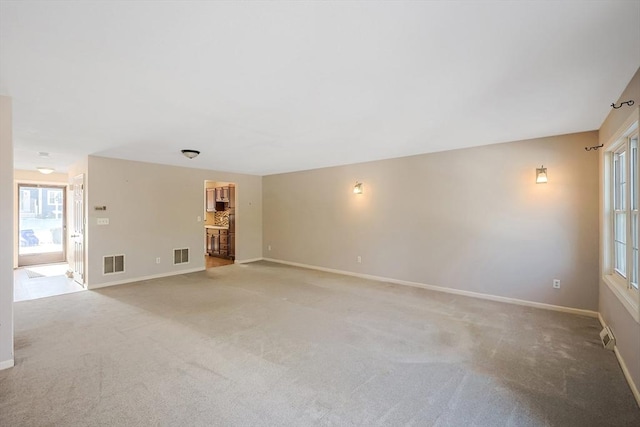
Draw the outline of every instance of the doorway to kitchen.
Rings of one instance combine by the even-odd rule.
[[[235,259],[236,249],[236,183],[217,181],[204,181],[204,197],[205,217],[204,226],[205,246],[205,268],[210,268],[233,264]]]

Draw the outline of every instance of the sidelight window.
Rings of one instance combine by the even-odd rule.
[[[612,198],[611,202],[612,236],[611,255],[613,272],[619,279],[624,281],[628,289],[638,290],[638,175],[638,131],[636,123],[626,135],[619,140],[611,151],[611,165],[610,194]]]

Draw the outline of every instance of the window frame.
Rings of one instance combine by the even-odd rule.
[[[613,292],[627,309],[636,321],[640,324],[640,290],[631,283],[633,257],[634,253],[634,242],[632,231],[632,220],[637,217],[638,205],[638,183],[632,182],[633,178],[631,168],[632,160],[631,139],[638,138],[639,130],[638,109],[630,117],[604,148],[603,161],[603,233],[603,265],[602,278],[604,282]],[[617,270],[616,247],[616,213],[624,213],[625,219],[625,274]],[[614,162],[616,155],[625,151],[624,168],[626,186],[624,197],[625,206],[621,209],[617,209],[616,198],[620,197],[617,186],[618,182]],[[635,161],[636,168],[638,164],[638,148],[635,152],[636,157]]]
[[[47,205],[50,206],[61,206],[62,204],[63,195],[62,194],[63,190],[61,188],[59,189],[48,188],[47,191]],[[59,200],[55,200],[58,198],[59,196]]]

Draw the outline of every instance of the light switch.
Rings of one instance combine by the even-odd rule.
[[[97,225],[109,225],[109,218],[97,218]]]

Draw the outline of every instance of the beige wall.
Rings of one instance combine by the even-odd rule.
[[[90,288],[111,283],[180,272],[204,269],[204,184],[206,180],[235,182],[236,186],[237,213],[236,258],[238,262],[261,257],[262,237],[262,209],[261,205],[262,177],[129,161],[90,156],[88,163],[88,218],[87,223],[88,249],[87,279]],[[125,274],[102,275],[102,256],[126,254]],[[172,261],[173,249],[190,247],[191,259],[189,264],[174,266]],[[110,225],[97,225],[97,218],[109,218]],[[95,211],[94,206],[107,206],[107,211]],[[155,258],[161,257],[161,263],[156,265]],[[198,222],[198,215],[203,219]]]
[[[13,366],[13,260],[11,255],[14,247],[13,218],[13,175],[12,111],[11,98],[4,96],[0,96],[0,199],[3,203],[0,203],[0,370]]]
[[[263,178],[264,257],[466,291],[595,311],[598,305],[598,184],[597,153],[585,152],[584,147],[597,144],[597,132],[582,133],[329,168],[268,176]],[[549,184],[535,184],[535,167],[548,166]],[[353,195],[352,190],[355,180],[364,182],[364,195]],[[551,281],[556,278],[561,280],[561,289],[553,290]],[[362,264],[356,262],[357,256],[362,256]]]
[[[616,339],[616,344],[618,351],[625,363],[636,387],[640,387],[640,325],[623,305],[615,294],[610,290],[602,279],[602,274],[606,273],[604,263],[604,254],[601,249],[600,256],[599,305],[600,313],[606,324],[610,326]],[[634,120],[640,120],[640,110],[638,106],[640,102],[640,70],[638,70],[623,93],[615,103],[634,99],[636,104],[632,107],[624,107],[612,110],[602,125],[599,134],[599,143],[608,144],[622,128],[624,124]],[[600,233],[602,241],[606,240],[604,214],[603,186],[604,154],[603,150],[599,150],[600,181]]]

